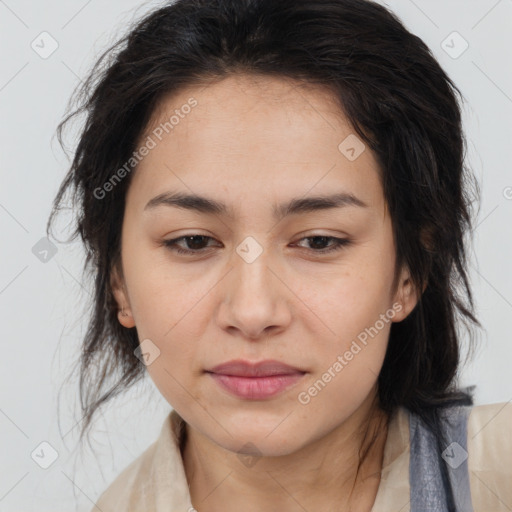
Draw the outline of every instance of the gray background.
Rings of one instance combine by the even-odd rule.
[[[80,417],[76,380],[64,381],[78,353],[78,347],[85,328],[84,318],[92,286],[81,278],[82,252],[78,242],[72,245],[58,244],[56,253],[45,264],[31,251],[44,235],[51,202],[69,164],[54,134],[71,94],[101,51],[123,34],[126,24],[162,2],[57,0],[41,2],[17,0],[0,1],[1,64],[0,69],[1,158],[0,223],[2,236],[0,275],[0,309],[2,332],[0,407],[0,511],[28,511],[91,510],[93,502],[122,469],[156,439],[169,407],[149,379],[111,404],[96,422],[92,437],[94,449],[76,444]],[[462,385],[477,384],[477,404],[511,401],[512,397],[512,343],[507,319],[512,316],[512,250],[510,222],[512,211],[512,175],[510,168],[512,93],[512,68],[510,63],[512,0],[398,0],[386,2],[411,31],[423,39],[468,100],[463,114],[468,141],[468,160],[482,185],[482,201],[477,223],[470,273],[479,317],[483,326],[475,359],[462,373]],[[41,468],[30,455],[45,440],[59,455],[48,469]],[[42,58],[30,45],[46,30],[59,46],[48,58]],[[456,30],[470,45],[461,55],[463,40],[447,36]],[[72,152],[76,131],[70,130],[65,139]],[[66,215],[57,223],[65,231]]]

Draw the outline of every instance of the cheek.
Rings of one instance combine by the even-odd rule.
[[[188,324],[196,309],[213,285],[203,274],[197,272],[193,273],[183,265],[173,267],[172,263],[165,258],[165,248],[141,250],[134,246],[134,250],[126,260],[126,279],[129,284],[130,300],[134,317],[140,337],[154,337],[165,343]]]
[[[391,285],[392,276],[383,263],[373,259],[358,258],[359,261],[344,262],[343,267],[338,267],[329,275],[319,279],[317,275],[308,277],[300,277],[296,283],[297,295],[304,305],[304,314],[316,319],[316,323],[321,326],[321,330],[316,333],[328,345],[337,350],[341,350],[367,328],[373,326],[379,319],[381,314],[386,314],[390,307],[389,302],[389,289]]]
[[[374,259],[363,263],[361,259],[357,264],[346,265],[342,271],[336,273],[324,286],[313,288],[305,286],[302,290],[304,301],[322,322],[315,321],[321,326],[321,331],[313,333],[315,341],[314,347],[317,363],[315,371],[298,391],[298,400],[307,415],[332,415],[333,424],[344,419],[341,417],[355,411],[374,386],[382,367],[387,348],[394,311],[388,303],[388,292],[392,277],[387,272],[382,263]],[[315,293],[307,293],[310,289],[315,289]]]
[[[187,282],[183,277],[170,271],[168,262],[156,262],[154,256],[148,253],[138,252],[134,246],[134,252],[126,251],[130,256],[124,259],[124,269],[129,291],[131,308],[135,321],[140,344],[145,343],[156,356],[146,368],[151,378],[164,397],[170,402],[179,401],[184,388],[190,389],[190,383],[193,378],[191,370],[194,366],[194,360],[197,351],[196,346],[198,323],[197,311],[201,305],[201,300],[208,291],[207,283]]]
[[[158,286],[155,286],[154,293],[147,297],[147,301],[139,303],[137,326],[140,340],[149,339],[157,348],[159,355],[147,368],[150,377],[162,395],[172,407],[177,409],[193,402],[191,394],[196,380],[199,376],[197,363],[199,336],[196,330],[197,322],[193,322],[195,310],[194,304],[190,304],[180,295],[168,291],[160,292]]]
[[[369,272],[364,273],[348,272],[336,281],[331,281],[322,294],[308,297],[312,308],[328,327],[322,329],[323,335],[316,334],[314,348],[317,362],[314,372],[297,393],[297,399],[303,409],[305,415],[311,417],[320,416],[325,418],[326,429],[342,421],[357,409],[376,383],[385,357],[394,310],[387,303],[387,288],[378,282],[379,276]]]

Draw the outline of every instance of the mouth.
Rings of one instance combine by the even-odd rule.
[[[288,389],[300,381],[306,373],[304,370],[273,360],[262,361],[257,363],[240,360],[236,360],[218,365],[206,371],[221,388],[240,398],[251,400],[260,400],[272,397]]]

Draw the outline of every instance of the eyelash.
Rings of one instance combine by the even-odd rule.
[[[194,250],[184,249],[178,246],[177,242],[188,238],[197,237],[202,237],[205,239],[213,239],[213,238],[205,235],[193,234],[189,234],[181,237],[169,240],[164,240],[162,244],[176,253],[186,255],[199,254],[208,248]],[[348,239],[343,239],[331,236],[321,235],[313,235],[300,239],[299,241],[317,238],[324,238],[330,240],[334,240],[335,244],[330,247],[331,248],[318,250],[310,249],[313,253],[321,254],[325,254],[340,250],[350,245],[351,241]]]

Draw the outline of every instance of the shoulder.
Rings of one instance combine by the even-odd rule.
[[[501,402],[492,404],[473,406],[470,411],[467,426],[467,445],[469,474],[474,508],[478,510],[508,511],[512,509],[512,402]]]
[[[512,402],[502,402],[491,404],[473,406],[470,411],[467,428],[468,434],[468,446],[472,449],[474,462],[478,462],[481,466],[485,461],[482,459],[487,459],[487,464],[499,461],[508,462],[503,468],[512,472]],[[510,458],[502,458],[507,456]]]
[[[123,469],[110,485],[103,492],[97,500],[93,509],[95,511],[100,510],[103,512],[108,512],[132,510],[134,504],[139,503],[141,499],[141,483],[147,480],[148,474],[153,465],[158,442],[154,442],[146,450],[127,466]]]
[[[172,410],[163,423],[159,437],[144,452],[125,468],[100,496],[91,512],[96,512],[100,510],[104,512],[161,512],[168,509],[170,505],[176,510],[188,510],[192,508],[189,490],[180,450],[180,443],[183,438],[185,423],[175,410]]]

